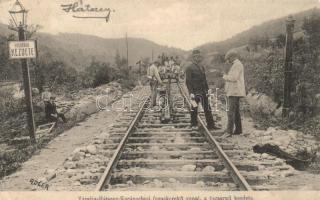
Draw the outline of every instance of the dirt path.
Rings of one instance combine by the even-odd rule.
[[[46,170],[54,169],[62,165],[64,161],[71,153],[76,147],[89,143],[95,136],[104,131],[108,130],[109,126],[111,126],[114,120],[116,120],[119,113],[115,112],[115,111],[111,113],[103,111],[92,115],[85,121],[80,123],[76,126],[71,129],[60,135],[48,144],[48,145],[26,162],[23,165],[20,170],[13,174],[4,178],[0,183],[0,190],[32,190],[33,187],[30,183],[30,179],[40,179],[43,175]]]

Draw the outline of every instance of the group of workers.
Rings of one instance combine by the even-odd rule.
[[[203,57],[199,50],[193,50],[192,52],[190,64],[185,68],[185,80],[192,104],[191,105],[191,129],[197,129],[197,124],[198,106],[201,102],[204,111],[207,127],[210,130],[221,129],[215,125],[215,124],[209,102],[209,88],[206,76],[206,68],[202,65]],[[244,76],[244,67],[239,59],[239,55],[236,51],[232,50],[226,53],[225,60],[226,62],[232,65],[228,72],[222,77],[225,81],[225,93],[226,91],[228,109],[227,110],[228,122],[223,137],[228,137],[242,133],[242,128],[240,112],[240,98],[246,96]],[[147,74],[151,89],[151,106],[155,106],[157,99],[157,88],[164,85],[163,79],[175,79],[178,83],[182,73],[178,59],[178,58],[159,56],[159,59],[155,61],[148,67]],[[51,95],[48,87],[45,87],[42,96],[45,108],[45,113],[47,121],[58,121],[59,117],[66,123],[66,119],[63,114],[58,112],[55,102],[55,97]]]
[[[164,85],[163,80],[166,79],[172,78],[178,81],[179,81],[180,75],[180,67],[177,56],[175,60],[172,56],[170,59],[167,57],[162,56],[161,58],[159,55],[158,60],[157,60],[150,65],[147,70],[147,76],[149,80],[151,91],[151,105],[154,106],[156,105],[157,93],[157,89],[160,85]]]
[[[203,57],[199,50],[192,50],[191,63],[185,68],[185,79],[187,88],[192,102],[191,109],[191,129],[197,129],[198,104],[201,103],[204,111],[207,127],[210,130],[216,130],[221,128],[215,125],[215,124],[209,102],[209,88],[206,76],[206,68],[202,65]],[[225,81],[225,93],[226,91],[228,110],[227,108],[228,123],[226,128],[223,132],[223,137],[228,137],[242,133],[242,128],[240,112],[240,98],[246,96],[244,77],[244,69],[243,65],[239,59],[239,55],[236,51],[232,50],[225,55],[226,62],[232,65],[228,72],[222,76]],[[151,93],[151,105],[156,106],[157,91],[157,87],[163,84],[163,78],[166,78],[166,72],[172,72],[177,74],[178,81],[181,73],[179,63],[171,57],[170,61],[166,58],[164,62],[158,60],[152,63],[148,69],[147,74],[150,81]]]

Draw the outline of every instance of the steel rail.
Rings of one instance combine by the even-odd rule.
[[[251,187],[232,162],[229,158],[225,153],[217,141],[216,141],[207,128],[204,122],[199,115],[197,117],[198,121],[203,129],[204,129],[204,134],[207,138],[216,151],[219,157],[223,162],[225,166],[228,170],[230,173],[231,178],[232,178],[235,183],[240,189],[241,190],[248,191],[252,191]],[[191,102],[190,100],[179,83],[177,83],[177,84],[182,95],[187,102],[189,106],[189,109],[191,109]]]
[[[146,106],[150,99],[150,97],[147,99],[146,99],[137,113],[134,118],[131,122],[130,125],[126,131],[125,135],[124,136],[119,144],[107,166],[95,189],[95,191],[100,191],[105,187],[107,187],[111,179],[112,172],[115,167],[120,159],[122,152],[129,137],[133,131],[136,125],[143,115]]]

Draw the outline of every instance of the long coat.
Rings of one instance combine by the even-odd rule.
[[[186,69],[186,84],[190,94],[207,94],[209,87],[208,89],[208,84],[206,78],[204,67],[194,63],[191,63]]]
[[[246,96],[245,84],[244,79],[244,69],[243,64],[239,61],[241,60],[236,59],[233,63],[233,64],[228,73],[228,74],[223,77],[225,79],[226,83],[225,88],[227,96],[231,96],[244,97]]]

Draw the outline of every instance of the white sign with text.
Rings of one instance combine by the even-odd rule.
[[[36,47],[36,42],[32,40],[27,40],[29,41],[9,41],[9,51],[10,59],[19,59],[32,58],[36,58],[37,54]]]

